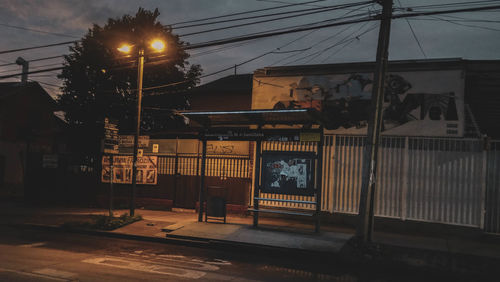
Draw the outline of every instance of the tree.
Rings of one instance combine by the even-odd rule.
[[[156,53],[145,49],[144,88],[173,83],[184,82],[165,88],[144,91],[144,96],[159,94],[158,92],[167,91],[177,92],[195,87],[198,82],[202,71],[200,65],[190,65],[188,61],[189,55],[183,48],[187,43],[181,41],[177,35],[173,34],[171,27],[162,25],[158,20],[159,13],[158,8],[151,12],[140,7],[135,16],[126,15],[116,19],[109,19],[103,27],[95,24],[81,40],[70,47],[70,54],[65,56],[65,62],[62,72],[58,77],[63,80],[62,94],[58,98],[58,103],[69,124],[88,137],[99,140],[96,134],[102,131],[102,124],[105,116],[119,121],[120,132],[132,131],[136,114],[137,80],[137,51],[132,55],[126,56],[117,50],[119,45],[126,42],[137,46],[141,45],[146,46],[148,42],[154,38],[160,38],[167,43],[166,52]],[[169,105],[161,105],[174,109],[181,109],[186,106],[183,97],[173,95]]]

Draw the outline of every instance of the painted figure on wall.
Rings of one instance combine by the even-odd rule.
[[[343,75],[335,76],[312,76],[302,77],[298,83],[289,84],[289,100],[278,101],[274,105],[273,109],[314,108],[323,113],[327,129],[350,128],[366,128],[370,111],[371,95],[373,82],[369,74],[352,74],[347,77]],[[455,92],[435,93],[412,93],[412,84],[401,75],[395,74],[388,74],[386,81],[384,103],[384,118],[382,130],[390,129],[414,120],[451,121],[458,121]]]

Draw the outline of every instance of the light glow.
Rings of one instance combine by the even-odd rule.
[[[131,45],[125,44],[121,45],[118,49],[117,47],[117,50],[124,53],[130,53],[131,49],[132,49]]]
[[[161,52],[162,51],[165,49],[165,43],[163,41],[156,39],[157,40],[153,40],[151,44],[151,47],[157,51]]]

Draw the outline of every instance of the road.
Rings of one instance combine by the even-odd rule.
[[[146,242],[27,228],[0,226],[0,281],[173,281],[314,281],[321,280],[344,281],[444,281],[452,278],[457,281],[457,277],[452,277],[445,274],[427,274],[417,270],[410,274],[407,270],[392,269],[386,270],[368,269],[357,266],[350,266],[332,262],[324,258],[298,257],[282,256],[278,254],[248,254],[171,244]]]

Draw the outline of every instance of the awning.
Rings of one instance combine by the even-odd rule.
[[[197,126],[206,127],[242,126],[257,125],[305,125],[320,124],[320,115],[318,111],[314,109],[296,109],[274,110],[259,110],[237,111],[215,111],[197,112],[183,111],[179,113],[190,119],[190,126],[197,127]]]

